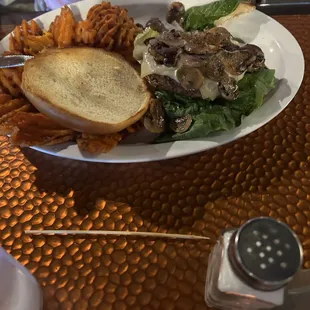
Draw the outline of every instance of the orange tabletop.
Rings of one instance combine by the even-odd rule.
[[[238,226],[248,219],[259,216],[272,216],[290,225],[301,239],[304,249],[304,268],[310,268],[310,42],[310,15],[299,16],[277,16],[277,20],[290,30],[300,43],[306,59],[306,72],[302,87],[291,104],[275,119],[250,135],[229,144],[207,152],[183,158],[161,162],[134,164],[102,164],[79,162],[45,155],[30,149],[21,149],[11,146],[6,137],[0,137],[0,244],[31,271],[42,286],[44,297],[44,309],[118,309],[207,309],[204,300],[204,291],[208,254],[223,228]],[[177,241],[173,240],[117,237],[103,237],[81,238],[69,236],[29,236],[24,234],[25,229],[97,229],[166,232],[209,236],[211,241]],[[2,36],[10,27],[2,24],[0,31]]]

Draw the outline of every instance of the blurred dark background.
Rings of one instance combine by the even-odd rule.
[[[17,0],[7,6],[0,6],[0,39],[6,33],[10,32],[14,26],[21,23],[22,19],[30,20],[45,12],[39,11],[35,11],[34,0]]]

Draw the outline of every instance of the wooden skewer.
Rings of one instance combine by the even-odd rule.
[[[128,236],[151,237],[164,238],[177,239],[200,240],[209,240],[210,238],[208,237],[193,235],[174,234],[164,233],[143,232],[123,231],[113,231],[91,230],[25,230],[25,234],[38,235],[102,235],[109,236],[107,235],[122,236]]]

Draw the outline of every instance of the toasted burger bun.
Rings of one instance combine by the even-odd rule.
[[[147,110],[151,96],[146,85],[137,72],[118,54],[107,52],[101,49],[84,48],[50,49],[40,54],[33,59],[26,62],[22,78],[22,88],[29,101],[42,113],[66,127],[81,132],[96,134],[108,134],[120,131],[139,120]]]

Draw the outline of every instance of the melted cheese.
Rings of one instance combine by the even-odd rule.
[[[141,77],[143,78],[147,76],[152,74],[156,74],[160,75],[167,76],[176,81],[178,81],[177,76],[177,67],[168,67],[164,65],[161,65],[157,64],[154,58],[149,52],[145,52],[143,56],[143,60],[141,66]]]
[[[141,63],[141,62],[143,58],[144,53],[147,52],[148,48],[145,44],[141,45],[135,45],[133,52],[133,56],[137,61]]]
[[[138,34],[136,38],[135,37],[134,46],[133,57],[139,62],[141,63],[144,53],[148,51],[148,48],[146,44],[145,43],[146,40],[154,38],[158,36],[159,34],[158,32],[148,27],[143,31],[143,33]]]

